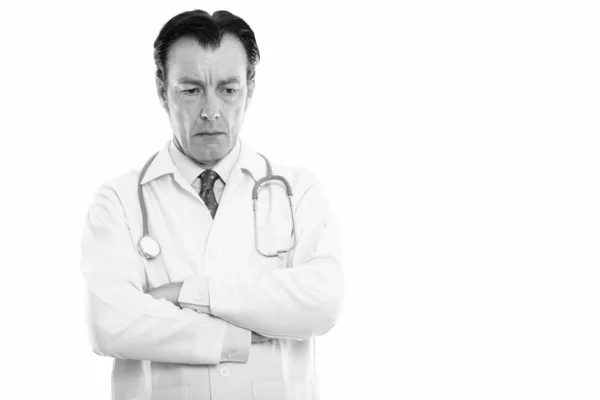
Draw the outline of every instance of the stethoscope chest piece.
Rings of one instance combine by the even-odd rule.
[[[160,246],[158,242],[154,239],[149,236],[145,235],[138,241],[138,251],[141,256],[147,259],[153,259],[157,257],[160,253]]]

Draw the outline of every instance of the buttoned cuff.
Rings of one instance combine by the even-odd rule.
[[[208,276],[191,276],[184,279],[179,293],[178,302],[181,308],[190,308],[205,313],[210,313],[210,300],[208,286]]]
[[[244,329],[232,324],[227,323],[227,325],[223,347],[221,355],[221,362],[235,362],[246,363],[249,357],[251,344],[251,331]]]

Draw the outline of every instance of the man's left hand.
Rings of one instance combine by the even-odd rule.
[[[183,283],[181,282],[174,282],[176,283],[171,283],[160,286],[153,289],[146,293],[149,294],[156,299],[164,299],[171,302],[179,307],[178,300],[180,291]]]

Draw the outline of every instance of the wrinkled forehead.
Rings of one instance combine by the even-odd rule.
[[[219,46],[215,48],[206,47],[198,43],[194,38],[188,37],[184,37],[180,38],[174,42],[169,51],[167,63],[168,79],[171,81],[175,81],[183,77],[196,77],[200,79],[207,77],[219,78],[228,77],[236,77],[242,82],[246,82],[247,57],[244,49],[240,41],[232,35],[225,35],[222,40]]]

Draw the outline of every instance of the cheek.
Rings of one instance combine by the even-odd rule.
[[[170,117],[173,124],[186,131],[190,129],[194,122],[193,116],[195,115],[194,110],[195,108],[193,104],[183,104],[179,102],[175,101],[171,98],[169,102]]]
[[[227,113],[227,117],[225,122],[230,132],[234,133],[234,134],[240,131],[241,125],[243,121],[244,107],[239,105],[234,106],[230,107]]]
[[[243,104],[240,104],[235,106],[232,110],[231,114],[232,122],[236,123],[237,124],[241,123],[243,119],[245,109]]]
[[[234,101],[228,104],[228,119],[233,123],[237,123],[243,119],[246,103],[246,94],[240,96]]]

